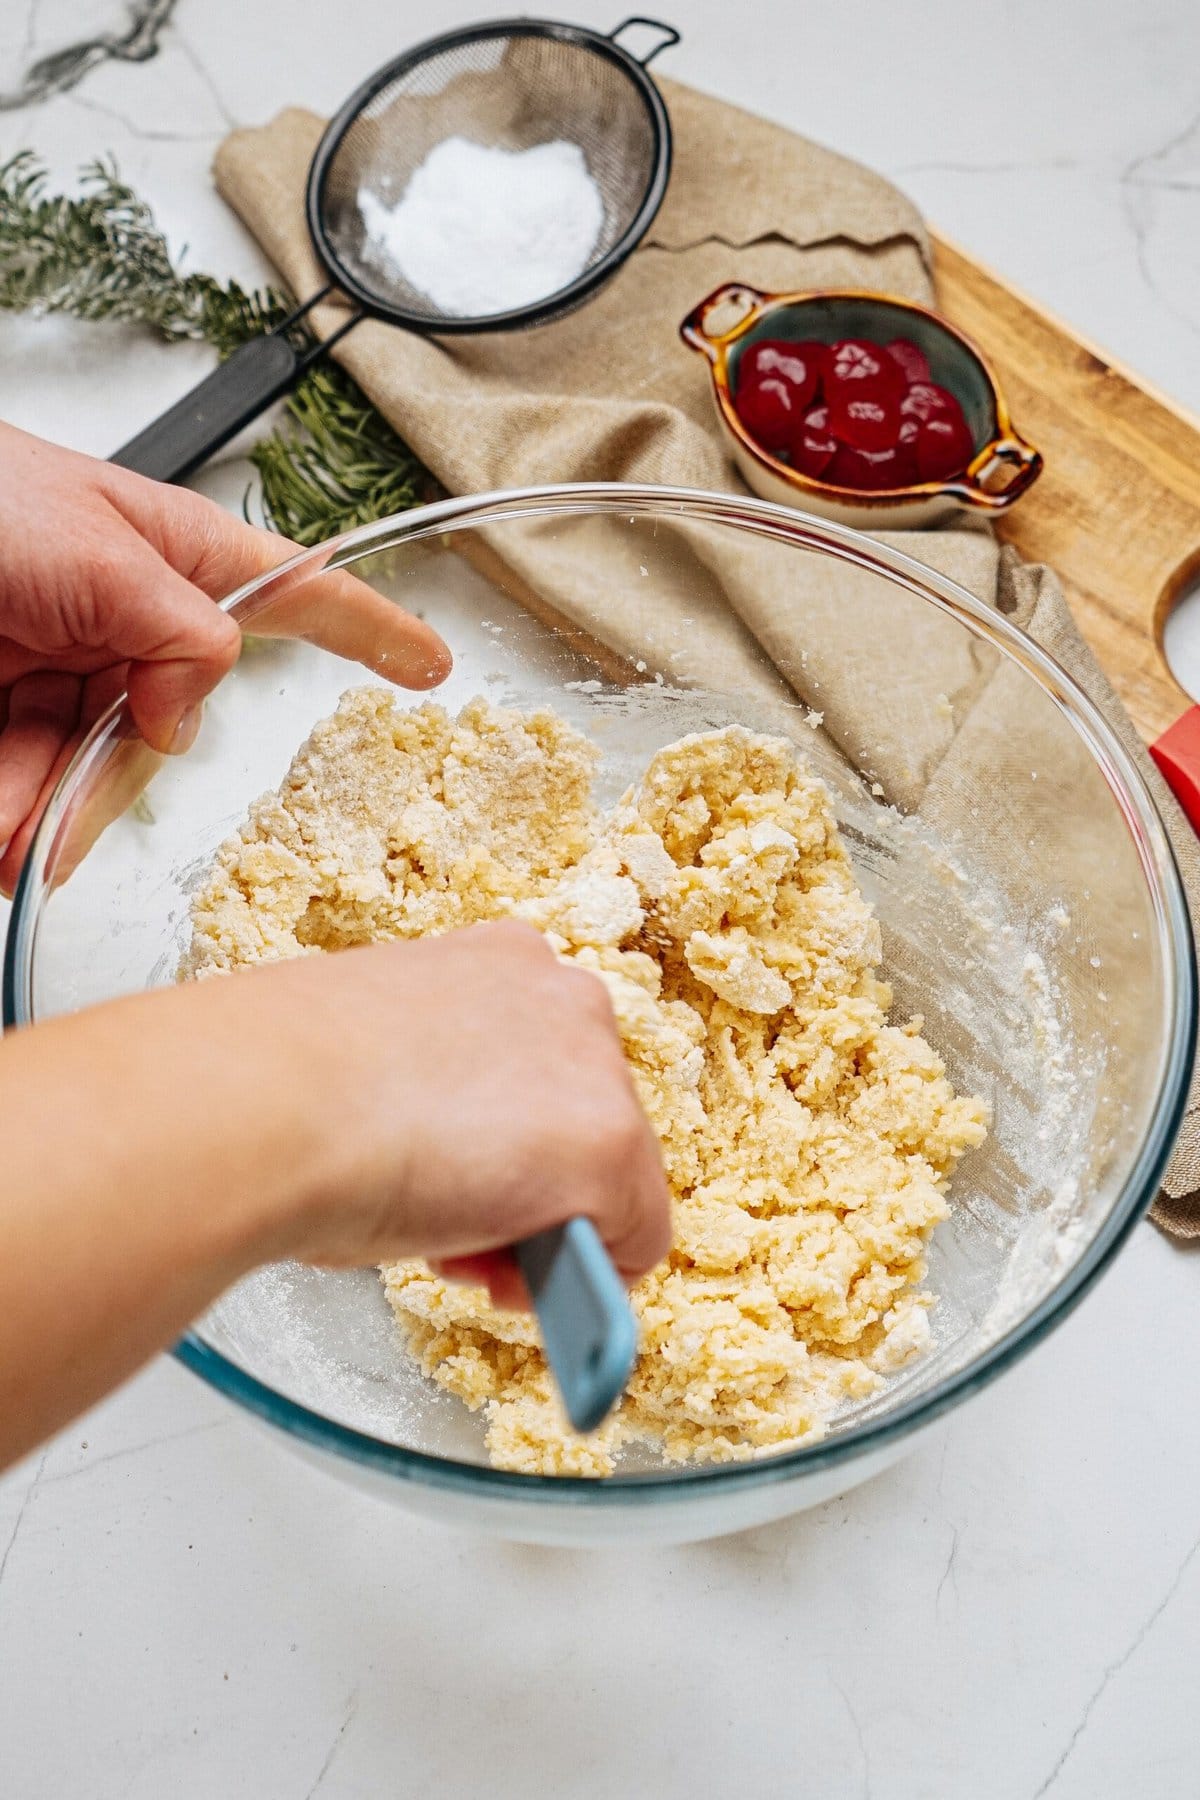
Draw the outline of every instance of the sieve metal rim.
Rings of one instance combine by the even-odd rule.
[[[328,275],[338,288],[367,313],[427,335],[460,335],[534,325],[571,308],[602,285],[635,249],[660,208],[668,183],[672,159],[672,131],[664,100],[645,66],[610,35],[564,22],[518,16],[462,27],[416,44],[376,71],[350,96],[326,126],[310,164],[306,188],[305,209],[311,241]],[[341,263],[325,225],[323,215],[324,192],[332,163],[345,135],[364,109],[383,89],[431,56],[499,37],[546,37],[597,53],[621,69],[643,100],[654,135],[654,167],[641,203],[631,223],[612,246],[571,283],[534,304],[468,319],[438,317],[383,303]]]

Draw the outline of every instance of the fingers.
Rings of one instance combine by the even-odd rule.
[[[603,1166],[609,1175],[604,1193],[596,1196],[590,1212],[617,1269],[627,1282],[634,1282],[664,1259],[670,1250],[670,1196],[658,1142],[633,1089],[626,1070],[621,1070],[629,1089],[629,1099],[618,1115],[616,1109],[607,1140]]]
[[[138,736],[127,736],[94,777],[86,793],[72,809],[66,829],[56,846],[54,866],[50,873],[51,886],[57,888],[68,879],[105,830],[124,813],[144,789],[162,761]],[[0,892],[12,896],[38,824],[59,780],[94,720],[87,720],[89,705],[86,687],[80,726],[63,747],[28,816],[0,858]],[[97,715],[108,708],[97,701]]]
[[[129,676],[128,665],[118,663],[85,678],[83,682],[79,719],[80,734],[88,729],[126,692]]]
[[[81,564],[59,627],[64,627],[77,672],[128,665],[128,688],[133,719],[149,745],[164,753],[178,747],[177,736],[183,715],[198,704],[236,661],[242,640],[237,625],[163,558],[154,543],[116,515],[97,537],[97,548]]]
[[[515,1259],[509,1251],[501,1250],[434,1260],[429,1264],[434,1273],[459,1284],[487,1288],[492,1305],[502,1309],[520,1311],[532,1311],[532,1301]]]
[[[536,1096],[550,1134],[539,1148],[536,1167],[528,1172],[529,1196],[539,1213],[524,1229],[542,1229],[577,1214],[591,1218],[620,1274],[631,1283],[664,1259],[670,1248],[670,1196],[657,1138],[638,1097],[623,1048],[608,989],[598,974],[556,959],[543,937],[520,922],[507,921],[473,929],[493,971],[507,964],[534,1016],[521,1022],[544,1042],[548,1019],[555,1021],[551,1069],[541,1068],[531,1082],[526,1104]]]
[[[625,1108],[605,1137],[597,1162],[599,1171],[608,1168],[609,1180],[602,1179],[593,1195],[596,1224],[620,1274],[630,1285],[665,1258],[670,1248],[669,1196],[657,1141],[636,1100],[631,1094],[637,1116],[631,1120]],[[486,1288],[494,1306],[512,1310],[532,1310],[532,1300],[511,1250],[502,1249],[449,1256],[429,1261],[434,1272],[453,1282]],[[586,1197],[578,1186],[573,1188],[573,1205],[576,1209]]]
[[[235,663],[242,643],[238,626],[190,583],[161,562],[149,548],[139,544],[125,559],[121,583],[120,637],[114,646],[128,659],[127,687],[131,712],[141,734],[153,749],[168,754],[187,748],[189,723],[201,702]]]
[[[447,646],[432,628],[345,571],[333,571],[304,582],[256,615],[246,628],[258,636],[301,638],[365,667],[389,681],[409,689],[424,691],[440,684],[449,675],[453,661]]]
[[[577,1155],[575,1212],[586,1211],[595,1224],[619,1272],[631,1283],[664,1259],[670,1248],[670,1196],[658,1141],[638,1097],[624,1052],[608,989],[595,972],[557,965],[558,984],[568,984],[574,1004],[587,1014],[593,1031],[602,1031],[604,1056],[595,1056],[587,1096],[589,1115],[577,1129],[580,1140]]]
[[[0,894],[11,897],[41,816],[59,780],[90,728],[126,690],[128,671],[126,665],[115,665],[81,681],[76,728],[65,738],[22,822],[12,831],[7,841],[0,835]],[[61,844],[53,877],[56,886],[66,879],[107,825],[132,803],[159,761],[142,747],[130,742],[118,754],[120,779],[113,764],[90,792],[85,803],[73,812],[68,842]],[[0,689],[0,780],[6,767],[3,727],[8,715],[9,693]]]
[[[630,1225],[610,1246],[615,1264],[626,1280],[632,1282],[665,1260],[671,1249],[671,1198],[658,1141],[643,1114],[641,1140],[631,1168]]]
[[[173,570],[211,599],[222,599],[244,584],[281,565],[297,553],[299,547],[284,538],[241,521],[210,500],[187,489],[158,483],[108,465],[97,477],[110,504]]]
[[[343,570],[319,574],[311,564],[247,626],[257,635],[302,638],[358,663],[399,685],[423,691],[443,681],[451,668],[451,655],[436,631]],[[110,471],[112,501],[173,569],[213,599],[219,599],[286,562],[301,549],[292,542],[238,520],[202,496],[140,480],[123,471]]]
[[[81,684],[77,676],[45,672],[25,676],[14,684],[8,694],[7,717],[0,735],[0,844],[10,844],[33,813],[49,777],[76,728],[79,718]]]
[[[58,782],[78,747],[82,734],[77,731],[65,741],[48,769],[44,779],[26,815],[0,855],[0,893],[10,898],[14,892],[39,821]]]

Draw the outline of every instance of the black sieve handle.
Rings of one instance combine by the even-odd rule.
[[[644,69],[665,49],[672,47],[681,41],[681,35],[679,31],[661,21],[641,15],[633,15],[625,19],[607,35],[613,43],[618,42],[621,34],[631,27],[640,26],[663,34],[661,41],[651,47],[642,57],[633,57]]]
[[[242,344],[209,375],[110,458],[114,464],[161,481],[177,482],[186,477],[292,387],[306,359],[285,337],[270,333]]]

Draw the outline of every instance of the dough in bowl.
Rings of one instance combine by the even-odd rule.
[[[946,1186],[957,1159],[986,1135],[984,1104],[954,1093],[918,1019],[890,1023],[878,925],[857,887],[824,787],[790,741],[729,727],[687,737],[657,752],[637,784],[605,816],[591,797],[599,750],[551,710],[520,714],[475,699],[454,719],[434,703],[405,711],[384,687],[352,690],[299,751],[278,793],[258,800],[196,897],[183,975],[205,977],[260,961],[333,951],[364,941],[435,934],[496,916],[521,916],[544,932],[557,951],[606,983],[638,1092],[660,1140],[674,1203],[672,1255],[633,1290],[643,1341],[626,1399],[600,1432],[579,1438],[565,1425],[530,1316],[492,1309],[484,1291],[447,1284],[418,1261],[386,1265],[382,1280],[406,1344],[430,1377],[487,1415],[487,1449],[496,1465],[525,1472],[608,1475],[625,1446],[642,1439],[670,1460],[725,1460],[771,1453],[820,1436],[842,1401],[867,1396],[929,1344],[925,1244],[947,1209]]]

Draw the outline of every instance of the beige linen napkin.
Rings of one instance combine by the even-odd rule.
[[[365,320],[338,347],[335,354],[449,492],[459,493],[545,482],[623,480],[745,491],[715,428],[705,366],[678,341],[677,323],[705,293],[733,277],[770,290],[859,285],[927,302],[932,296],[928,242],[922,222],[907,200],[876,175],[757,117],[672,82],[660,81],[675,132],[675,162],[667,198],[644,243],[596,297],[572,314],[534,331],[432,340]],[[850,680],[838,642],[839,618],[859,576],[839,570],[836,590],[806,595],[804,642],[788,627],[795,614],[793,569],[786,597],[768,561],[716,571],[700,547],[686,592],[656,593],[654,612],[619,605],[620,581],[590,592],[577,560],[556,580],[553,545],[531,540],[531,563],[516,574],[614,651],[655,666],[655,632],[675,645],[673,678],[727,688],[741,680],[764,697],[798,694],[821,709],[831,740],[861,757],[863,677],[874,697],[870,728],[890,798],[905,806],[937,802],[937,782],[952,780],[956,734],[977,700],[985,714],[989,699],[959,634],[935,633],[939,684],[950,700],[942,716],[907,703],[890,646],[856,643]],[[893,534],[890,541],[1002,608],[1057,657],[1099,704],[1137,760],[1168,822],[1194,917],[1200,917],[1200,846],[1072,622],[1054,574],[1001,555],[988,530],[962,525],[934,533]],[[304,224],[304,177],[324,122],[308,112],[286,110],[267,126],[232,132],[216,154],[216,183],[297,295],[306,296],[325,284]],[[1176,1238],[1200,1238],[1200,1100],[1194,1085],[1180,1140],[1152,1217]],[[815,608],[828,604],[830,651],[823,663],[811,631]],[[314,329],[326,336],[346,317],[340,304],[326,302],[313,315]],[[762,669],[763,650],[779,673],[776,682]],[[678,645],[685,637],[689,666],[680,669]],[[831,589],[827,563],[815,578]]]

